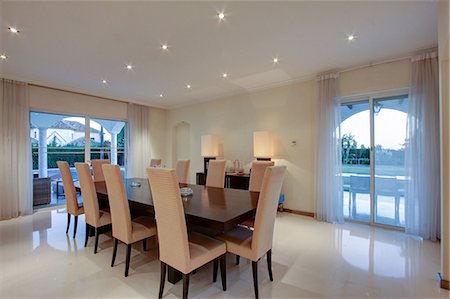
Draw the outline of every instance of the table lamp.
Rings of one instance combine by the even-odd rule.
[[[271,161],[272,153],[272,146],[270,133],[267,131],[257,131],[253,133],[253,148],[254,156],[258,159],[256,160],[267,161]]]
[[[209,161],[216,158],[219,154],[219,146],[218,137],[214,135],[202,135],[201,138],[201,154],[204,158],[204,173],[207,174],[208,169],[209,165]]]

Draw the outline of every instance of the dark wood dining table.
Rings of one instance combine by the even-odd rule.
[[[209,187],[198,185],[192,185],[180,184],[180,187],[189,187],[194,191],[192,196],[182,198],[187,223],[191,225],[199,225],[219,233],[231,230],[244,221],[251,218],[255,215],[259,193],[235,189]],[[137,210],[140,206],[148,208],[150,212],[154,213],[153,206],[153,202],[148,181],[147,179],[139,178],[130,178],[125,180],[126,193],[131,207]],[[108,196],[105,182],[96,182],[95,185],[98,198],[105,200]],[[141,186],[132,186],[136,183]]]
[[[250,219],[255,216],[259,192],[225,188],[208,187],[200,185],[192,185],[180,184],[180,187],[190,187],[193,191],[192,196],[186,197],[182,197],[185,215],[189,230],[205,232],[211,235],[216,235],[233,229],[239,224],[246,220]],[[129,178],[125,180],[126,192],[132,214],[140,215],[145,214],[154,215],[153,202],[148,180],[143,178]],[[96,191],[99,201],[107,202],[108,196],[105,182],[95,182]],[[173,283],[177,282],[181,277],[176,271],[169,271],[169,281]]]

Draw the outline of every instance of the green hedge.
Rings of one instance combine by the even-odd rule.
[[[48,155],[48,168],[57,168],[56,161],[67,161],[71,167],[74,167],[74,163],[79,162],[84,162],[84,147],[47,147]],[[33,146],[32,151],[33,169],[38,169],[38,150],[37,146]],[[100,148],[90,148],[94,153],[90,154],[92,159],[100,159]],[[118,162],[119,165],[124,165],[124,150],[119,147]],[[103,159],[109,159],[109,155],[105,153]]]

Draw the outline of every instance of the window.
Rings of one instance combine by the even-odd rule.
[[[60,203],[57,200],[63,200],[64,196],[60,173],[56,163],[58,161],[67,161],[71,168],[72,175],[75,181],[77,176],[74,164],[77,162],[84,162],[87,156],[91,159],[110,159],[113,164],[117,164],[121,166],[123,173],[125,166],[125,142],[126,122],[113,120],[91,119],[81,116],[70,116],[66,115],[37,112],[30,112],[30,135],[32,147],[33,177],[45,178],[50,177],[52,194],[50,200],[52,204]],[[90,147],[86,147],[86,140],[90,140]],[[86,130],[86,123],[89,123],[89,130]]]
[[[344,193],[344,216],[349,219],[365,222],[398,227],[405,227],[405,149],[407,145],[406,134],[406,124],[408,105],[408,97],[404,95],[395,97],[381,98],[371,98],[358,102],[352,102],[341,104],[341,132]]]

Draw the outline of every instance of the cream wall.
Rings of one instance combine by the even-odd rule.
[[[167,130],[166,126],[167,110],[156,108],[150,107],[150,143],[151,141],[150,150],[150,158],[162,158],[162,165],[167,165],[167,159],[166,142]]]
[[[48,88],[41,87],[30,85],[30,106],[32,110],[36,110],[56,113],[78,115],[87,115],[92,117],[127,120],[127,103],[116,101],[85,95]]]
[[[169,110],[167,120],[168,135],[166,139],[168,152],[166,156],[170,160],[174,141],[175,127],[183,121],[190,125],[190,135],[191,182],[195,182],[195,172],[203,171],[203,159],[200,155],[200,143],[201,135],[210,134],[216,134],[223,145],[224,158],[231,161],[239,159],[248,169],[253,158],[252,153],[252,135],[254,131],[263,130],[271,131],[274,138],[274,156],[276,164],[287,164],[288,170],[283,189],[286,196],[286,208],[308,212],[315,212],[315,164],[317,144],[317,121],[318,109],[315,93],[315,80],[310,80],[289,85],[198,104],[176,109]],[[407,87],[410,79],[410,64],[408,59],[400,61],[362,68],[342,73],[340,86],[341,94],[345,96]],[[298,141],[296,146],[291,146],[291,141]]]
[[[348,96],[358,94],[387,91],[409,87],[411,72],[411,64],[409,59],[405,59],[394,62],[375,65],[344,72],[340,74],[340,94],[343,96]]]

